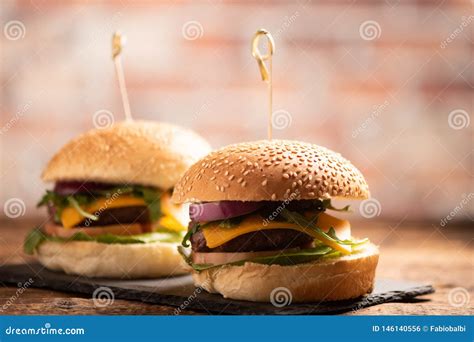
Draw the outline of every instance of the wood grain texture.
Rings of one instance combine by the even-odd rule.
[[[473,261],[472,234],[468,227],[460,227],[450,226],[444,229],[433,225],[367,221],[353,223],[358,236],[369,236],[373,242],[380,245],[381,253],[378,276],[386,278],[411,280],[432,283],[436,289],[436,293],[408,302],[400,303],[388,303],[347,313],[353,315],[416,315],[441,314],[445,315],[462,314],[474,314],[470,300],[458,308],[449,303],[449,292],[458,287],[464,288],[470,298],[474,297],[474,281],[472,271]],[[86,296],[29,288],[18,296],[17,287],[0,287],[0,310],[2,314],[117,314],[172,315],[175,309],[171,307],[120,300],[115,300],[113,304],[104,308],[94,306],[92,299]],[[32,259],[23,254],[21,246],[24,235],[36,222],[17,220],[0,222],[0,264],[11,263],[23,263]],[[180,314],[200,314],[190,310],[183,310]]]

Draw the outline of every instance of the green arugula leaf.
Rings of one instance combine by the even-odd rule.
[[[156,221],[162,216],[161,213],[160,200],[162,193],[161,191],[155,188],[148,187],[139,185],[129,185],[131,186],[118,187],[105,191],[99,192],[104,196],[113,196],[114,193],[123,194],[128,194],[143,199],[147,205],[151,220]]]
[[[327,233],[329,236],[336,240],[338,239],[334,228],[332,226]]]
[[[316,226],[317,222],[317,217],[313,218],[309,221],[306,217],[299,213],[287,210],[288,209],[283,209],[281,213],[282,217],[283,217],[290,222],[294,223],[302,227],[311,229],[317,233],[325,238],[333,241],[338,242],[337,240],[332,237],[328,234],[324,232],[318,227]]]
[[[177,249],[179,253],[183,258],[188,265],[192,266],[192,261],[191,257],[190,250],[182,246],[178,246]]]
[[[185,247],[190,247],[190,245],[189,241],[192,235],[194,234],[200,229],[201,225],[198,223],[194,223],[188,230],[182,240],[181,245]]]
[[[286,266],[300,264],[317,260],[327,255],[333,251],[330,247],[324,246],[318,246],[318,247],[288,252],[283,252],[277,255],[260,257],[251,258],[225,264],[196,264],[192,263],[191,255],[187,254],[185,249],[181,247],[177,247],[180,253],[188,264],[195,270],[199,272],[205,270],[217,267],[228,266],[241,266],[248,262],[269,265],[277,265]]]
[[[147,205],[150,215],[151,220],[154,221],[158,220],[161,217],[160,198],[162,193],[156,189],[149,188],[140,186],[141,187],[135,187],[134,195],[138,197],[142,197]]]
[[[233,228],[241,223],[243,220],[247,215],[243,215],[241,216],[235,217],[222,220],[218,223],[218,226],[221,228]]]
[[[46,193],[38,203],[37,206],[53,205],[55,209],[55,221],[60,223],[61,212],[67,207],[72,206],[81,213],[81,215],[94,221],[98,219],[96,216],[88,213],[81,208],[84,207],[95,201],[97,197],[103,196],[107,198],[111,198],[117,195],[128,194],[135,197],[142,198],[146,203],[150,216],[151,221],[157,221],[161,216],[160,198],[162,193],[160,190],[154,188],[138,185],[133,185],[129,186],[117,187],[106,190],[98,190],[88,194],[61,195],[47,189]]]
[[[46,236],[45,235],[39,228],[35,228],[29,233],[25,239],[23,247],[24,247],[24,252],[27,254],[32,255],[38,246],[46,240]]]
[[[282,212],[282,216],[288,220],[289,222],[293,222],[303,227],[311,229],[321,236],[337,243],[340,245],[347,245],[353,247],[361,246],[369,242],[369,239],[356,240],[354,239],[348,239],[342,240],[338,238],[335,231],[332,226],[327,233],[318,227],[317,226],[317,217],[315,221],[315,219],[309,220],[302,215],[296,212],[291,212],[285,209]],[[321,243],[320,241],[317,242]]]
[[[190,251],[183,247],[189,247],[189,238],[199,229],[206,226],[202,226],[195,224],[188,231],[182,242],[182,246],[178,246],[178,250],[185,260],[194,270],[198,272],[212,268],[230,265],[236,266],[240,266],[248,262],[259,263],[269,265],[275,264],[284,266],[310,262],[314,260],[341,257],[342,253],[324,244],[318,240],[315,240],[316,247],[297,251],[283,252],[278,255],[253,258],[225,264],[193,264]],[[286,221],[295,223],[303,227],[308,228],[313,230],[325,238],[333,241],[339,244],[350,245],[353,253],[358,253],[365,243],[369,243],[368,239],[359,240],[351,239],[346,239],[342,240],[337,237],[335,229],[332,226],[327,233],[321,230],[317,225],[317,220],[319,215],[315,215],[313,218],[309,219],[299,213],[283,209],[279,215]]]
[[[247,216],[253,215],[256,213],[254,212],[248,214],[236,217],[212,222],[214,224],[218,221],[217,225],[221,228],[233,228],[241,223]],[[333,208],[329,200],[319,201],[321,200],[315,200],[313,204],[315,208],[319,208],[320,211],[316,212],[314,216],[311,220],[311,222],[315,222],[320,214],[327,208]],[[183,240],[181,244],[185,247],[190,247],[188,242],[190,238],[195,232],[201,228],[205,228],[207,224],[212,223],[209,222],[202,225],[196,226],[192,229],[188,231]],[[286,218],[282,217],[281,213],[273,220],[275,221],[292,222],[290,219],[290,221]],[[267,217],[270,213],[260,212],[256,211],[263,217]],[[338,211],[346,210],[349,206],[342,209],[333,209]]]
[[[367,238],[359,240],[351,239],[345,239],[343,240],[338,238],[336,234],[335,229],[332,227],[331,227],[327,234],[333,238],[335,240],[341,243],[342,244],[354,246],[360,246],[365,244],[369,242],[369,239]]]
[[[47,205],[51,202],[54,203],[55,201],[54,202],[55,193],[49,190],[46,191],[46,192],[38,203],[37,202],[37,207],[41,207],[42,206]]]
[[[60,216],[63,209],[69,205],[69,204],[66,197],[64,196],[59,195],[52,191],[47,190],[46,193],[37,204],[37,207],[45,206],[50,205],[50,204],[54,206],[55,210],[54,219],[57,222],[61,221],[60,220]]]
[[[83,216],[90,219],[90,220],[97,221],[98,219],[98,217],[92,214],[90,214],[83,210],[76,199],[72,196],[68,196],[67,199],[71,206],[72,206]]]

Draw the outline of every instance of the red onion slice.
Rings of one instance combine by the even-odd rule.
[[[206,222],[226,219],[244,215],[252,212],[260,208],[263,204],[263,202],[253,202],[231,201],[221,201],[219,202],[211,202],[207,203],[191,204],[189,208],[189,214],[192,221],[199,222]]]
[[[95,191],[100,191],[112,188],[115,186],[111,184],[98,183],[94,182],[70,181],[60,181],[56,183],[53,191],[61,195],[71,195],[77,193],[92,193]]]

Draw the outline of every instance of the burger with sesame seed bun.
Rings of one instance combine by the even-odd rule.
[[[190,221],[188,231],[179,249],[186,261],[192,269],[195,284],[212,293],[219,293],[230,299],[266,302],[274,301],[275,289],[284,288],[294,302],[313,302],[352,299],[371,292],[374,285],[375,270],[378,262],[378,248],[366,239],[357,239],[353,237],[349,221],[337,217],[337,212],[349,210],[348,206],[338,209],[332,205],[331,199],[366,199],[370,196],[367,183],[359,170],[339,154],[320,146],[302,142],[286,140],[264,140],[231,145],[211,153],[193,165],[175,186],[172,199],[176,203],[190,202]]]
[[[133,121],[129,120],[104,128],[90,130],[72,140],[59,150],[49,162],[42,174],[42,179],[47,182],[54,182],[54,187],[46,192],[37,206],[46,206],[49,214],[48,220],[39,227],[31,231],[24,243],[25,252],[36,256],[41,264],[52,270],[92,277],[123,278],[147,278],[186,273],[186,265],[176,249],[184,236],[189,219],[187,207],[173,204],[171,200],[172,188],[189,166],[210,151],[208,143],[196,133],[178,126],[150,121]]]

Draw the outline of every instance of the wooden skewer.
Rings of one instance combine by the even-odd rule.
[[[272,36],[268,31],[264,29],[259,29],[255,34],[252,41],[252,55],[257,61],[261,75],[263,81],[267,83],[268,95],[268,116],[267,129],[268,139],[271,140],[272,138],[272,132],[273,124],[272,126],[273,105],[272,64],[272,56],[274,52],[275,46],[274,40]],[[264,36],[267,38],[268,46],[268,54],[262,54],[258,48],[260,36]],[[268,69],[265,63],[266,60],[268,60]]]
[[[125,39],[118,31],[113,34],[112,45],[112,57],[114,61],[117,78],[121,95],[123,107],[125,115],[125,119],[129,121],[133,120],[131,113],[130,107],[125,81],[124,73],[121,58],[120,56]]]

